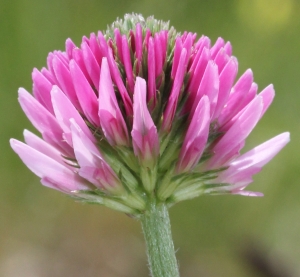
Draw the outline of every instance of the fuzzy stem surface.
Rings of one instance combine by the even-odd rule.
[[[149,266],[152,277],[180,277],[179,273],[171,232],[171,228],[168,210],[164,203],[158,203],[155,199],[149,202],[147,210],[141,219],[142,226],[146,243],[148,258]]]

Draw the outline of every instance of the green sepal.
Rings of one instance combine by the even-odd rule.
[[[102,154],[103,154],[104,158],[118,176],[118,177],[122,179],[122,183],[125,182],[127,187],[132,191],[134,191],[139,185],[139,183],[137,179],[131,171],[127,164],[122,162],[122,160],[118,152],[109,145],[108,147],[102,147],[100,144]]]
[[[177,141],[178,137],[177,137],[169,143],[167,148],[166,149],[166,150],[159,161],[159,166],[160,170],[168,170],[170,166],[174,161],[178,159],[178,156],[180,152],[180,148],[181,144]]]
[[[209,170],[204,172],[200,172],[194,171],[186,173],[187,172],[179,174],[172,177],[172,182],[174,182],[179,183],[181,187],[184,186],[190,185],[190,183],[201,182],[208,180],[214,179],[218,176],[217,172],[218,173],[226,169],[227,169],[227,167],[223,167],[218,169],[213,170]]]
[[[161,181],[159,181],[157,192],[157,197],[162,201],[164,201],[173,194],[178,185],[170,180],[172,179],[174,173],[175,167],[175,163],[173,163],[173,164],[170,168],[163,176]]]
[[[231,185],[227,183],[217,183],[213,184],[209,183],[195,183],[195,184],[183,187],[183,188],[176,190],[172,196],[167,200],[170,203],[175,203],[186,200],[195,198],[201,195],[207,194],[212,195],[226,194],[230,194],[230,190],[226,189],[227,187]]]
[[[171,163],[178,159],[178,158],[183,141],[186,127],[186,125],[181,123],[186,120],[186,119],[185,115],[175,121],[175,125],[172,128],[171,132],[166,134],[166,133],[161,135],[160,157],[159,164],[159,169],[162,170],[168,169]]]
[[[157,164],[155,164],[155,166],[153,168],[145,167],[141,165],[140,168],[140,177],[144,188],[147,193],[152,194],[156,186],[157,176]]]
[[[135,193],[136,194],[127,194],[122,196],[121,198],[123,203],[130,207],[140,211],[141,214],[146,208],[146,198],[142,198],[140,195]]]
[[[117,151],[119,155],[127,166],[133,171],[136,172],[138,172],[139,168],[139,165],[135,155],[134,156],[133,150],[132,148],[121,146],[116,146]]]
[[[100,192],[88,191],[74,191],[70,196],[82,202],[92,204],[99,204],[115,210],[129,214],[135,215],[141,213],[136,209],[134,209],[122,203],[116,199],[107,195],[106,196],[102,196],[98,194]]]
[[[184,188],[176,190],[172,196],[168,199],[168,202],[171,202],[176,203],[185,200],[191,199],[199,196],[203,194],[204,194],[203,184],[199,183],[197,183],[192,185],[184,187]]]

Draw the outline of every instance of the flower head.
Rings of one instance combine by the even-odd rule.
[[[19,102],[26,115],[41,134],[42,138],[24,130],[25,143],[11,139],[11,146],[29,168],[40,178],[43,185],[59,190],[83,201],[99,203],[135,216],[143,212],[149,199],[153,197],[170,205],[203,194],[234,194],[257,196],[262,194],[243,190],[252,182],[252,177],[288,143],[290,134],[284,133],[258,146],[244,154],[240,154],[246,139],[273,100],[274,90],[272,84],[258,94],[252,71],[248,70],[235,82],[238,69],[237,59],[233,56],[231,44],[220,38],[212,46],[208,36],[197,38],[197,34],[186,32],[181,34],[168,24],[150,17],[145,20],[139,15],[133,14],[115,22],[104,32],[92,33],[89,38],[84,37],[79,48],[68,38],[65,52],[55,51],[49,54],[46,68],[33,70],[33,95],[21,88],[19,92]]]

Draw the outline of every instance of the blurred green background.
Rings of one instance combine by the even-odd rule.
[[[273,276],[300,276],[300,149],[299,145],[300,137],[299,109],[300,101],[300,2],[296,0],[227,0],[188,0],[184,1],[138,0],[77,0],[0,0],[0,110],[1,114],[0,169],[1,178],[0,209],[0,276],[11,277],[29,276],[34,277],[84,276],[125,277],[136,277],[149,276],[146,263],[145,248],[139,223],[122,214],[100,206],[82,205],[55,191],[42,187],[38,179],[22,163],[9,147],[8,140],[12,137],[22,140],[22,130],[26,128],[33,131],[34,129],[22,112],[17,101],[17,89],[21,86],[31,91],[31,72],[34,67],[40,68],[46,65],[46,55],[51,51],[64,48],[65,39],[69,37],[79,46],[82,36],[104,29],[117,18],[132,12],[141,13],[146,17],[153,14],[157,19],[169,20],[178,31],[188,30],[209,36],[213,43],[219,35],[233,44],[233,54],[239,59],[239,76],[248,68],[252,68],[260,90],[272,82],[275,86],[276,96],[272,106],[247,140],[248,149],[284,131],[291,131],[291,142],[256,178],[250,189],[264,192],[265,198],[249,198],[238,196],[208,196],[181,203],[171,209],[172,229],[182,277]]]

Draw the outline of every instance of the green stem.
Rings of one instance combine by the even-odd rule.
[[[148,257],[149,265],[152,277],[179,277],[179,273],[171,232],[171,228],[169,216],[167,206],[163,203],[158,203],[154,200],[149,203],[147,210],[141,219],[143,230],[146,242]]]

